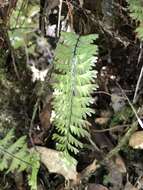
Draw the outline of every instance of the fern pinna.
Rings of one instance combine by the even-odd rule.
[[[54,64],[55,70],[54,77],[54,82],[55,82],[53,86],[54,90],[54,97],[53,106],[55,113],[54,123],[58,132],[53,135],[53,139],[57,141],[57,148],[65,153],[65,155],[70,156],[69,152],[73,152],[74,154],[78,154],[79,148],[83,148],[83,145],[79,138],[89,136],[87,128],[89,124],[86,117],[91,115],[95,111],[89,107],[94,101],[90,94],[97,89],[97,85],[95,84],[95,80],[97,72],[93,70],[97,57],[97,46],[94,44],[92,44],[94,39],[95,41],[98,35],[79,36],[73,33],[62,32],[61,36],[62,42],[59,42],[55,53],[55,59]]]
[[[138,36],[142,41],[143,39],[143,4],[142,0],[127,0],[129,7],[130,14],[132,18],[136,20],[138,23],[139,21],[139,25],[136,29],[136,33],[137,31]]]
[[[39,159],[40,160],[39,156],[35,151],[31,152],[29,150],[27,147],[26,141],[26,137],[25,136],[21,137],[16,141],[15,142],[15,137],[13,129],[12,131],[11,129],[3,139],[0,139],[0,171],[8,170],[6,171],[8,172],[12,172],[16,171],[19,172],[23,171],[27,171],[29,175],[28,176],[28,182],[31,187],[31,190],[37,190],[37,176],[40,165]]]

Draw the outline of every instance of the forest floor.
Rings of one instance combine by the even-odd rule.
[[[45,166],[41,165],[38,177],[38,190],[62,190],[66,189],[85,190],[143,190],[143,134],[142,130],[143,108],[143,81],[141,81],[139,87],[137,84],[141,73],[143,58],[143,50],[142,43],[138,39],[135,32],[136,25],[131,19],[126,11],[126,4],[123,0],[118,3],[119,8],[115,15],[115,23],[111,26],[105,19],[102,23],[100,20],[90,20],[91,17],[95,16],[92,1],[86,2],[82,9],[75,9],[74,16],[75,21],[74,30],[78,33],[88,34],[97,32],[99,36],[95,43],[98,44],[98,59],[95,68],[98,73],[96,82],[99,87],[92,95],[95,101],[92,107],[95,111],[94,115],[88,119],[91,124],[89,129],[91,136],[91,142],[83,141],[86,146],[75,157],[78,163],[76,168],[81,180],[81,184],[72,184],[72,188],[68,186],[68,182],[66,183],[62,175],[49,172]],[[25,47],[21,47],[16,49],[12,48],[5,33],[5,29],[1,23],[1,19],[5,19],[0,15],[0,107],[0,137],[2,138],[7,132],[12,127],[16,129],[16,137],[26,134],[29,147],[36,146],[43,146],[51,149],[55,149],[55,143],[52,139],[54,128],[50,122],[51,114],[51,90],[48,83],[46,87],[46,94],[39,95],[41,87],[41,83],[33,82],[31,71],[27,70]],[[28,190],[26,173],[22,173],[22,176],[15,172],[7,174],[1,171],[0,176],[0,189],[5,190]],[[49,17],[51,23],[57,23],[57,17]],[[35,106],[38,101],[38,107],[34,116]],[[78,23],[83,23],[83,27],[79,27]],[[0,13],[2,12],[1,1],[0,2]],[[62,10],[64,14],[68,10]]]

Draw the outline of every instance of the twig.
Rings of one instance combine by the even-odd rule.
[[[97,91],[93,93],[96,94],[106,94],[104,95],[112,96],[112,94],[105,91]],[[120,99],[127,99],[124,97],[120,97]],[[126,92],[131,92],[129,90]],[[125,91],[125,90],[124,89],[124,91]]]
[[[60,24],[61,20],[60,22],[61,18],[62,4],[63,0],[60,0],[59,8],[58,19],[57,33],[57,37],[61,36],[60,35]]]
[[[133,103],[136,103],[138,99],[138,92],[140,85],[143,74],[143,65],[141,69],[141,70],[137,83],[134,96],[133,101]]]
[[[137,65],[139,65],[142,55],[143,51],[143,42],[141,40],[140,45],[140,50],[138,58]]]
[[[138,92],[140,85],[143,73],[143,66],[142,66],[140,74],[136,85],[135,93],[134,94],[133,103],[136,103],[138,99]],[[139,53],[137,65],[139,65],[143,52],[143,42],[140,42],[140,53]]]
[[[100,150],[91,138],[89,135],[88,137],[87,137],[92,146],[93,146],[95,150],[100,151]]]
[[[117,129],[122,128],[129,127],[129,123],[128,125],[118,125],[110,128],[104,129],[99,130],[93,129],[94,132],[99,133],[111,131]]]
[[[97,91],[93,93],[98,94],[104,94],[110,96],[111,96],[113,95],[105,91]]]

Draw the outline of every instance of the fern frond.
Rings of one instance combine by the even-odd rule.
[[[54,97],[53,106],[55,113],[54,123],[56,127],[58,134],[53,134],[53,139],[57,141],[57,149],[64,151],[66,155],[69,155],[69,152],[78,153],[79,149],[83,147],[83,145],[80,141],[80,138],[83,137],[90,136],[87,130],[87,126],[90,124],[87,121],[87,116],[92,116],[90,115],[95,111],[88,106],[94,101],[90,94],[97,89],[97,85],[95,83],[94,85],[97,72],[92,70],[96,60],[97,50],[97,46],[92,44],[94,39],[95,41],[98,35],[79,36],[73,33],[69,33],[63,32],[61,38],[63,39],[63,43],[59,43],[56,50],[55,55],[56,55],[54,63],[55,70],[59,73],[53,75],[53,80],[56,81],[53,86],[54,90]]]
[[[20,137],[16,142],[14,136],[14,131],[12,130],[10,130],[4,138],[0,140],[0,171],[7,170],[7,174],[8,172],[12,172],[16,170],[19,172],[26,170],[29,174],[29,185],[31,186],[31,190],[36,190],[37,188],[37,176],[39,168],[39,156],[35,153],[30,153],[27,147],[26,140],[26,136]]]

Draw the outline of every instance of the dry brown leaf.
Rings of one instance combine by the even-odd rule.
[[[129,141],[129,144],[132,148],[137,149],[143,149],[143,131],[138,131],[134,133],[131,137]]]
[[[39,115],[41,124],[43,130],[48,130],[49,129],[51,125],[50,125],[51,111],[51,104],[49,103],[47,103],[44,107],[41,113],[40,112],[40,117]]]
[[[64,156],[63,152],[58,151],[44,147],[36,146],[36,150],[39,152],[41,159],[41,161],[51,173],[57,173],[62,175],[68,180],[73,180],[75,184],[78,183],[79,179],[78,180],[79,175],[77,171],[76,170],[77,162],[74,158],[72,163],[68,163],[64,158]]]

